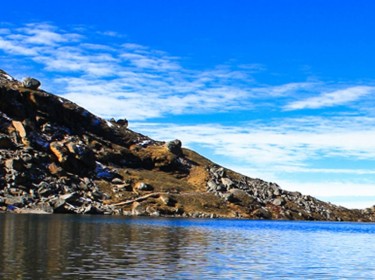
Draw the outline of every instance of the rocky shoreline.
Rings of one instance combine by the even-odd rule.
[[[41,90],[39,81],[30,77],[21,83],[0,69],[0,211],[18,213],[60,213],[161,216],[184,217],[203,217],[208,218],[221,217],[259,219],[350,221],[375,221],[375,208],[352,210],[321,201],[313,197],[296,192],[289,192],[282,189],[277,184],[247,177],[217,165],[192,151],[182,148],[181,141],[160,142],[130,130],[126,120],[104,120],[73,103],[65,99]]]

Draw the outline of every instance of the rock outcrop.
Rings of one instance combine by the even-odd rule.
[[[59,213],[137,215],[194,217],[231,217],[257,219],[325,220],[338,221],[373,221],[375,217],[375,207],[362,210],[352,210],[330,204],[297,192],[289,192],[282,189],[276,184],[244,176],[219,166],[190,150],[183,148],[180,140],[174,140],[167,143],[155,140],[130,130],[126,119],[105,121],[68,100],[41,90],[39,81],[32,78],[19,82],[0,69],[0,211],[23,213]]]

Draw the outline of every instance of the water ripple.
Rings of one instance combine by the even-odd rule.
[[[5,279],[152,279],[337,279],[375,279],[375,272],[373,240],[375,233],[374,224],[355,223],[293,222],[226,220],[153,219],[137,218],[57,215],[45,216],[0,214],[2,245],[0,249],[0,278]]]

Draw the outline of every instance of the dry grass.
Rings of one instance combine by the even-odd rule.
[[[192,185],[195,186],[196,190],[199,191],[204,192],[206,189],[206,185],[208,178],[208,173],[205,167],[201,166],[193,166],[190,171],[190,173],[188,177],[187,178],[187,182]]]
[[[145,207],[152,207],[159,210],[162,213],[172,213],[177,212],[190,214],[197,213],[208,215],[212,214],[222,217],[234,217],[236,211],[230,208],[227,203],[220,198],[211,193],[206,193],[206,183],[208,179],[208,174],[207,170],[213,163],[200,155],[188,149],[182,149],[186,160],[191,163],[189,170],[184,173],[177,170],[168,171],[163,171],[159,166],[168,166],[177,157],[165,147],[160,145],[154,145],[144,148],[136,147],[130,150],[143,160],[151,159],[155,166],[151,169],[131,168],[116,168],[125,181],[131,182],[132,189],[125,190],[118,192],[113,192],[114,185],[109,182],[101,181],[97,182],[101,189],[113,197],[105,203],[112,204],[119,203],[136,199],[145,195],[146,198],[139,203]],[[153,187],[152,191],[139,191],[134,187],[140,181]],[[165,195],[172,197],[175,202],[174,206],[165,205],[158,196]],[[124,203],[123,209],[127,211],[132,211],[132,205]]]

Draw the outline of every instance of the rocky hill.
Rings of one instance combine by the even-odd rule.
[[[126,120],[103,120],[70,101],[41,90],[39,81],[29,78],[19,82],[0,69],[0,211],[22,213],[64,213],[202,217],[238,217],[254,219],[287,219],[294,220],[371,221],[375,219],[374,209],[351,210],[324,202],[310,196],[283,190],[277,184],[247,177],[217,165],[196,153],[182,147],[178,139],[166,143],[154,140],[128,129]]]

